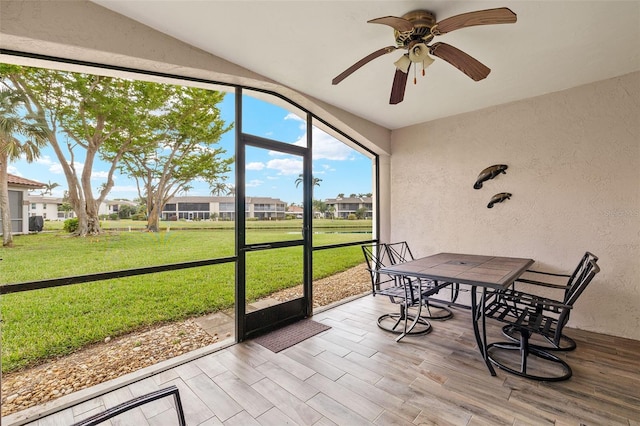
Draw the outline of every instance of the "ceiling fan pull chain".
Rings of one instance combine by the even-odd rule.
[[[414,85],[418,84],[417,83],[417,81],[416,72],[417,66],[415,67],[414,68]]]
[[[425,76],[425,68],[426,68],[424,60],[423,60],[422,64],[423,64],[422,72],[422,76]]]

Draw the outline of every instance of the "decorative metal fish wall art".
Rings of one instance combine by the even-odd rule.
[[[474,185],[474,189],[478,189],[482,188],[484,182],[494,178],[500,174],[506,174],[506,170],[509,166],[502,164],[497,164],[499,165],[494,165],[486,168],[479,174],[477,179]]]
[[[491,199],[487,206],[487,208],[492,208],[494,204],[499,203],[501,203],[506,200],[511,198],[512,194],[510,193],[502,192],[504,193],[499,193],[494,195]]]

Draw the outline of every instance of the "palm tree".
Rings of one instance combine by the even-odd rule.
[[[211,194],[217,196],[226,195],[230,193],[230,189],[229,188],[225,183],[221,182],[217,182],[212,185],[211,190]]]
[[[60,186],[58,183],[51,183],[49,180],[48,183],[44,185],[44,189],[41,194],[41,195],[45,195],[47,194],[52,195],[52,190]]]
[[[26,100],[23,95],[9,88],[5,88],[0,91],[0,206],[2,222],[3,246],[10,247],[14,244],[11,229],[11,216],[9,208],[8,173],[8,162],[16,160],[22,156],[30,163],[39,157],[41,148],[46,146],[47,128],[38,121],[35,116],[28,114],[20,115]],[[21,136],[27,140],[22,141],[16,136]]]
[[[296,189],[299,185],[299,184],[303,182],[303,174],[299,174],[299,175],[295,182],[296,186]],[[311,186],[320,186],[320,181],[321,183],[322,179],[314,177],[312,178],[313,182],[313,185]]]

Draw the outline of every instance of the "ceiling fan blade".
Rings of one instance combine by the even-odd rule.
[[[335,85],[339,84],[339,83],[358,69],[374,59],[383,55],[391,52],[397,49],[397,46],[389,46],[378,50],[368,55],[357,62],[348,68],[332,80],[332,84]]]
[[[466,53],[448,44],[439,42],[430,46],[430,53],[446,61],[464,73],[476,82],[487,77],[491,70],[480,62]]]
[[[408,77],[408,69],[406,73],[398,69],[396,69],[391,92],[390,99],[389,103],[393,105],[397,104],[403,101]]]
[[[472,26],[500,24],[515,23],[517,20],[517,15],[508,8],[504,7],[500,8],[483,10],[456,15],[445,19],[437,23],[436,27],[431,31],[436,35],[445,34],[452,31],[463,28]]]
[[[400,32],[405,32],[412,31],[414,27],[412,23],[406,19],[392,16],[383,17],[374,19],[367,21],[369,23],[375,23],[387,25],[391,27]]]

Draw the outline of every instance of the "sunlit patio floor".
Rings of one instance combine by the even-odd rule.
[[[454,307],[455,318],[442,322],[433,321],[433,331],[427,335],[408,337],[397,344],[395,335],[377,328],[376,317],[398,308],[386,298],[366,296],[316,314],[313,318],[331,328],[279,353],[274,353],[251,340],[237,345],[229,341],[171,360],[107,383],[68,395],[50,403],[25,410],[2,419],[2,425],[69,425],[140,395],[172,385],[178,387],[188,425],[277,425],[290,424],[313,425],[397,424],[506,425],[534,424],[539,425],[640,425],[640,342],[576,330],[567,333],[578,342],[577,350],[562,355],[573,368],[574,376],[566,382],[550,383],[526,380],[498,370],[496,378],[490,375],[477,350],[471,326],[470,311]],[[104,423],[116,425],[176,425],[177,417],[173,398],[164,398],[127,412]],[[488,331],[491,340],[501,340],[500,324],[490,322]]]

